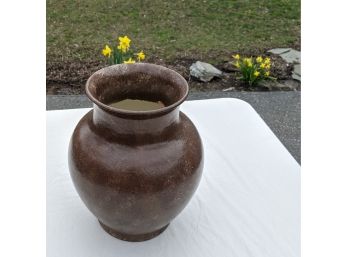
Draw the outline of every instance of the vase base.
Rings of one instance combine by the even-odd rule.
[[[163,232],[169,225],[170,224],[168,224],[161,228],[155,231],[149,233],[136,235],[132,235],[119,232],[105,225],[100,221],[99,222],[101,226],[107,233],[116,238],[124,241],[137,242],[139,242],[149,240],[157,236]]]

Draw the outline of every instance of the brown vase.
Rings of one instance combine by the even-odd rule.
[[[188,85],[184,78],[174,71],[158,65],[140,63],[116,65],[104,68],[92,75],[86,83],[86,94],[94,104],[93,109],[82,118],[74,130],[69,147],[69,167],[71,176],[77,191],[83,201],[90,211],[96,216],[104,230],[113,236],[123,240],[132,241],[142,241],[150,239],[164,231],[169,224],[185,207],[197,188],[202,174],[203,164],[203,150],[200,137],[194,125],[186,115],[179,111],[179,107],[184,101],[188,94]],[[145,111],[130,111],[110,107],[107,103],[128,98],[155,101],[162,101],[166,107],[157,110]]]

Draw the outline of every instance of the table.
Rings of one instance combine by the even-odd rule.
[[[121,241],[112,237],[103,231],[96,219],[83,204],[73,186],[69,173],[67,161],[67,152],[69,140],[74,128],[79,120],[89,109],[79,109],[47,112],[47,230],[47,256],[72,257],[100,257],[167,256],[222,257],[226,256],[251,257],[277,257],[300,256],[300,167],[294,159],[251,106],[242,100],[228,98],[185,102],[181,107],[182,111],[189,116],[196,126],[202,138],[205,152],[205,165],[201,182],[190,203],[162,234],[152,240],[136,243]]]

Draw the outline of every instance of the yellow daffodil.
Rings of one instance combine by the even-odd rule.
[[[125,53],[126,52],[129,50],[131,40],[126,36],[122,37],[117,38],[119,39],[119,45],[116,47],[120,50]]]
[[[120,36],[116,38],[117,44],[116,43],[111,46],[107,45],[103,48],[101,52],[104,56],[108,58],[108,62],[110,65],[117,64],[123,64],[121,63],[130,64],[135,63],[139,61],[139,62],[145,59],[146,56],[142,49],[140,52],[134,52],[131,48],[131,42],[132,40],[126,35],[122,36]]]
[[[268,70],[266,73],[265,71],[265,75],[267,78],[270,74],[270,72]]]
[[[131,58],[130,58],[126,61],[123,62],[126,64],[132,64],[136,62]]]
[[[268,58],[265,58],[264,63],[266,64],[270,64],[270,60],[271,62],[270,58],[266,57]]]
[[[105,56],[110,57],[112,51],[110,47],[107,45],[104,46],[106,47],[102,50],[102,54]]]
[[[234,65],[238,68],[240,68],[240,64],[238,60]]]
[[[244,60],[244,63],[248,66],[246,67],[250,67],[248,68],[252,67],[252,59],[250,58],[244,58],[243,62]]]
[[[121,43],[117,46],[117,49],[121,50],[123,53],[127,52],[127,51],[129,48],[125,45]]]
[[[270,64],[266,64],[265,67],[266,69],[270,69],[271,65]]]
[[[126,36],[122,37],[120,37],[118,38],[120,43],[121,43],[129,47],[130,45],[131,40]]]
[[[261,63],[260,66],[260,68],[264,69],[266,65],[265,63]]]
[[[145,59],[145,55],[143,51],[141,50],[140,52],[136,54],[138,59],[138,61],[140,61]]]
[[[118,46],[116,47],[124,53],[128,51],[129,47],[130,46],[124,43],[120,42]]]
[[[240,55],[238,54],[234,55],[232,55],[233,58],[237,60],[241,59],[240,58]]]
[[[256,59],[257,64],[258,63],[261,63],[263,60],[264,59],[260,56],[259,55]]]
[[[257,77],[261,74],[260,73],[259,71],[255,71],[254,74],[255,77]]]

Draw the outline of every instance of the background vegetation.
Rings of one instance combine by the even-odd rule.
[[[101,50],[106,43],[110,43],[120,35],[127,35],[131,38],[138,49],[143,49],[149,57],[170,60],[184,56],[207,56],[206,60],[213,58],[223,58],[227,53],[249,51],[256,49],[268,49],[274,47],[299,47],[300,35],[300,0],[172,0],[168,1],[160,0],[135,0],[131,1],[99,0],[47,0],[47,61],[62,61],[66,62],[102,60]]]

